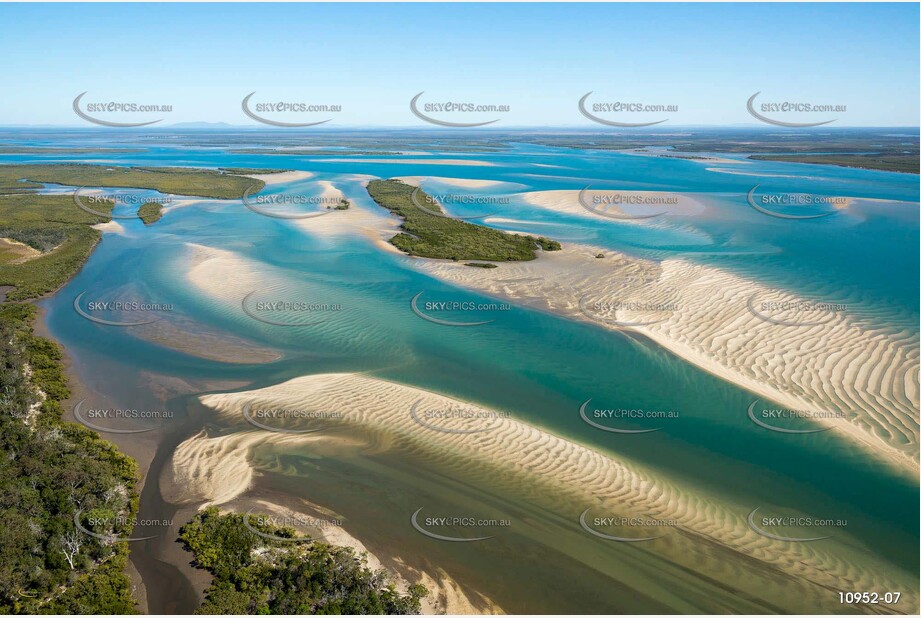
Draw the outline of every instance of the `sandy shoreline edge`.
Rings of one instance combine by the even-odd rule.
[[[365,434],[373,444],[401,444],[476,483],[501,483],[500,489],[553,508],[593,505],[602,512],[672,521],[688,535],[663,536],[657,549],[678,563],[687,550],[683,545],[699,537],[816,585],[834,587],[841,577],[871,589],[911,589],[901,573],[879,564],[844,541],[819,544],[778,544],[753,532],[745,523],[746,506],[678,484],[642,465],[609,456],[484,408],[413,387],[357,374],[321,374],[292,379],[279,385],[248,391],[200,396],[200,401],[215,412],[217,422],[236,432],[201,433],[180,444],[160,481],[163,494],[172,500],[202,500],[221,505],[245,496],[255,482],[254,453],[261,448],[291,448],[316,450],[333,440],[338,451],[355,441],[353,448],[359,448]],[[347,431],[334,434],[285,434],[255,429],[244,420],[243,409],[254,404],[316,412],[345,409],[346,413],[328,424]],[[409,419],[414,405],[423,409],[470,408],[494,415],[490,431],[478,435],[436,432]],[[464,429],[470,421],[451,419],[441,421],[446,428]],[[916,603],[916,598],[906,596],[905,601]],[[716,563],[706,568],[721,569]]]

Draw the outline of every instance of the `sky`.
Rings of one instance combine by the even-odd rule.
[[[211,122],[260,126],[240,109],[243,96],[256,92],[249,105],[278,102],[341,106],[341,111],[277,113],[262,107],[261,118],[299,122],[329,120],[328,128],[356,126],[430,126],[410,111],[410,99],[424,90],[416,108],[437,121],[472,122],[500,119],[492,128],[523,126],[598,127],[578,111],[579,98],[591,91],[585,107],[599,117],[620,122],[667,121],[667,125],[760,125],[745,109],[749,96],[761,91],[756,103],[791,102],[845,106],[832,113],[765,112],[775,118],[793,121],[836,119],[834,126],[919,126],[919,7],[918,3],[720,4],[82,4],[0,4],[0,48],[5,80],[0,106],[0,125],[36,124],[91,126],[73,112],[73,98],[86,91],[82,104],[115,102],[172,106],[168,113],[97,113],[95,117],[116,121]],[[509,106],[502,112],[447,112],[424,106],[442,102]],[[613,102],[673,106],[667,113],[615,111],[594,105]]]

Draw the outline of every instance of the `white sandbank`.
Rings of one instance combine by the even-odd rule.
[[[264,181],[267,186],[270,185],[289,183],[311,178],[315,175],[309,171],[292,170],[294,171],[278,172],[279,173],[251,175],[247,174],[244,176]]]
[[[520,193],[515,195],[530,205],[547,210],[573,215],[601,219],[612,219],[602,213],[607,213],[615,217],[623,215],[647,215],[663,213],[671,215],[694,216],[706,211],[707,205],[702,200],[689,194],[654,191],[642,191],[594,188],[583,191],[577,190],[551,190]],[[628,223],[631,219],[617,219]]]
[[[604,513],[671,521],[684,535],[673,532],[658,539],[655,550],[680,563],[687,560],[687,544],[712,543],[819,586],[823,594],[846,578],[855,589],[904,590],[903,601],[909,607],[917,606],[917,598],[910,592],[912,577],[878,561],[842,537],[834,537],[822,543],[779,543],[753,532],[745,522],[750,505],[737,504],[723,496],[711,495],[685,483],[677,483],[646,466],[604,454],[494,411],[409,386],[356,374],[322,374],[292,379],[281,384],[247,392],[204,395],[199,400],[214,411],[218,424],[242,429],[236,433],[208,437],[203,431],[178,446],[160,484],[169,501],[209,500],[214,503],[226,502],[248,490],[252,481],[254,461],[260,449],[318,448],[327,440],[338,440],[345,449],[352,438],[381,448],[399,448],[471,482],[549,508],[563,508],[576,516],[585,505]],[[341,415],[323,421],[330,426],[348,431],[306,434],[288,434],[250,429],[242,414],[246,405],[262,405],[313,412],[343,411]],[[412,420],[410,411],[415,404],[420,410],[472,409],[489,415],[490,430],[474,434],[436,432]],[[449,416],[438,421],[446,429],[464,429],[484,421]],[[707,563],[707,569],[719,569],[721,562]]]
[[[432,182],[461,188],[474,189],[479,189],[505,187],[510,189],[514,187],[524,187],[520,183],[516,183],[503,181],[459,178],[455,178],[435,176],[405,176],[394,178],[414,187],[420,186],[423,182]]]
[[[119,221],[113,219],[107,222],[95,224],[90,227],[106,233],[112,233],[121,235],[125,235],[125,229]]]
[[[494,269],[475,269],[448,261],[412,260],[412,266],[442,280],[507,300],[614,330],[630,330],[641,333],[678,356],[714,374],[792,410],[805,410],[822,418],[815,421],[831,427],[875,456],[914,477],[919,470],[918,381],[918,339],[912,332],[895,332],[866,326],[844,313],[815,326],[816,314],[802,313],[776,314],[783,322],[807,323],[803,326],[778,325],[757,316],[749,309],[749,303],[809,301],[718,269],[675,258],[659,263],[632,258],[601,248],[567,242],[561,252],[542,252],[536,261],[505,263]],[[643,307],[667,307],[661,311],[608,309],[617,302]],[[605,307],[599,312],[591,306]]]

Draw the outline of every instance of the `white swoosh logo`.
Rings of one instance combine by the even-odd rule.
[[[581,514],[579,519],[581,527],[586,531],[595,536],[608,540],[620,542],[642,542],[656,539],[661,537],[662,535],[647,537],[634,538],[614,536],[599,532],[590,527],[586,521],[586,515],[592,509],[587,507]]]
[[[499,119],[484,122],[472,123],[458,123],[438,120],[425,115],[417,109],[417,100],[424,94],[424,90],[413,97],[410,103],[411,112],[416,116],[426,122],[439,126],[460,128],[469,127],[477,127],[492,124],[499,121]]]
[[[802,128],[819,126],[835,122],[836,119],[821,122],[811,123],[798,123],[779,121],[764,116],[756,112],[753,105],[755,99],[760,93],[760,91],[752,95],[747,102],[747,109],[750,115],[763,122],[777,126],[793,128]]]
[[[279,127],[295,128],[300,127],[309,127],[323,124],[333,119],[329,119],[317,122],[301,123],[296,123],[276,121],[261,117],[250,110],[248,105],[250,98],[257,92],[253,91],[243,99],[241,104],[242,110],[247,116],[256,121],[264,124]]]
[[[778,213],[757,205],[754,199],[754,191],[760,186],[760,182],[750,190],[747,195],[747,201],[750,206],[757,211],[763,214],[777,218],[792,220],[801,220],[816,219],[834,215],[838,211],[834,211],[812,215],[793,215]]]
[[[640,430],[629,430],[612,428],[597,423],[589,419],[586,413],[586,406],[593,400],[590,398],[581,405],[579,410],[582,420],[591,426],[604,431],[623,434],[636,434],[649,433],[661,430],[663,428],[659,428]]]
[[[159,317],[151,320],[136,322],[118,322],[95,317],[83,310],[80,305],[80,300],[88,291],[84,291],[75,297],[73,304],[75,311],[80,315],[88,320],[99,324],[124,327],[127,326],[135,326],[149,324],[158,321]]]
[[[412,526],[418,531],[424,535],[439,540],[453,542],[469,542],[480,541],[494,538],[494,536],[489,536],[469,538],[450,537],[433,533],[422,528],[417,520],[418,514],[422,511],[424,507],[421,507],[412,514],[411,521]]]
[[[434,323],[447,326],[456,326],[460,327],[471,326],[475,326],[487,324],[494,322],[496,320],[491,320],[475,322],[456,322],[434,318],[425,314],[418,308],[417,303],[418,298],[424,293],[419,291],[411,300],[411,308],[414,313],[421,318]]]
[[[152,121],[137,123],[130,123],[106,121],[98,119],[88,115],[81,110],[79,106],[81,99],[88,92],[86,91],[76,97],[73,102],[73,110],[78,116],[87,121],[102,126],[120,128],[140,127],[160,123],[162,119]]]
[[[634,127],[639,127],[652,126],[666,122],[669,119],[664,119],[659,121],[643,123],[631,123],[617,122],[603,119],[592,114],[585,108],[585,103],[587,99],[594,91],[590,91],[583,96],[579,101],[578,106],[580,113],[587,118],[597,123],[614,127],[625,127],[629,128]]]
[[[754,514],[761,508],[759,507],[751,511],[747,519],[749,527],[755,532],[760,535],[775,540],[793,542],[811,542],[831,538],[830,536],[815,537],[807,538],[801,538],[787,537],[773,534],[760,529],[754,522]]]

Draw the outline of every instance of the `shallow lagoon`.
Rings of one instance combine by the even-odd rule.
[[[124,234],[107,234],[81,273],[45,304],[49,330],[67,348],[90,395],[123,406],[172,406],[178,418],[161,432],[190,435],[210,418],[186,397],[163,392],[163,375],[205,384],[229,379],[262,387],[305,374],[360,371],[487,406],[597,450],[639,462],[677,484],[754,507],[767,504],[847,520],[844,542],[917,579],[917,485],[869,460],[833,432],[790,437],[760,430],[744,414],[753,396],[694,367],[647,342],[519,307],[488,316],[496,322],[476,328],[449,328],[423,321],[410,311],[409,300],[421,290],[435,299],[493,301],[425,277],[407,265],[407,258],[382,251],[360,236],[331,238],[311,234],[310,227],[258,216],[236,202],[205,201],[172,210],[154,226],[123,220]],[[917,178],[909,175],[808,165],[761,162],[715,164],[622,153],[564,150],[527,146],[505,153],[432,153],[432,158],[465,158],[493,162],[495,166],[418,165],[324,162],[322,157],[228,154],[219,149],[158,147],[142,153],[116,155],[119,164],[304,169],[317,176],[291,185],[267,187],[267,192],[316,193],[316,180],[330,180],[358,205],[375,208],[354,173],[380,176],[426,175],[513,181],[533,190],[608,188],[689,192],[704,196],[716,214],[642,226],[550,213],[514,199],[502,217],[532,222],[531,228],[511,227],[655,258],[679,255],[830,301],[845,302],[871,322],[917,334],[918,254]],[[803,600],[773,606],[753,592],[764,573],[738,564],[737,581],[722,581],[732,594],[706,579],[724,577],[708,560],[731,561],[721,550],[703,550],[699,573],[686,574],[650,545],[610,543],[583,533],[576,519],[583,505],[548,505],[502,493],[500,482],[472,484],[466,471],[441,468],[399,448],[318,455],[308,452],[259,453],[254,465],[262,472],[255,491],[301,496],[343,514],[347,529],[374,553],[399,555],[413,564],[437,565],[467,588],[479,591],[507,611],[582,611],[586,612],[838,610],[837,594],[828,593],[827,602]],[[315,326],[281,327],[264,324],[190,286],[186,275],[190,243],[232,251],[252,261],[285,297],[341,304],[343,310]],[[163,320],[176,330],[158,334],[161,345],[138,338],[131,328],[104,327],[81,318],[73,309],[74,297],[87,289],[92,297],[132,296],[175,306]],[[415,532],[408,516],[422,503],[447,513],[462,510],[508,514],[513,526],[500,543],[440,544]],[[744,195],[759,181],[762,189],[901,201],[865,203],[820,222],[790,222],[764,217],[747,206]],[[653,434],[619,435],[593,429],[579,418],[579,406],[590,397],[601,406],[678,411]],[[174,350],[182,332],[210,330],[206,342],[231,346],[234,363],[218,362]],[[146,487],[141,514],[161,511],[154,492]],[[253,362],[266,349],[282,355],[276,362]],[[135,562],[143,572],[145,547],[135,547]],[[646,420],[621,427],[651,428]],[[35,159],[3,156],[4,162]]]

